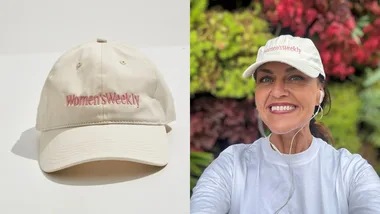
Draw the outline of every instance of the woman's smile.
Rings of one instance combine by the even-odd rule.
[[[293,104],[285,102],[280,102],[282,103],[276,102],[278,103],[271,103],[268,107],[269,112],[273,114],[286,114],[293,113],[297,108],[297,106]]]

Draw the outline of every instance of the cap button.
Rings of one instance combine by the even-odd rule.
[[[107,43],[107,40],[99,38],[97,40],[98,43]]]

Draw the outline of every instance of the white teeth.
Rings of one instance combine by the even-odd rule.
[[[289,111],[295,109],[295,106],[272,106],[271,109],[273,111]]]

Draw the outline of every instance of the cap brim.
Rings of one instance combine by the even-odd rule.
[[[320,73],[318,70],[311,66],[310,67],[310,63],[300,59],[288,58],[281,56],[281,60],[280,57],[276,56],[277,57],[265,57],[268,59],[261,61],[257,62],[248,67],[244,72],[243,75],[244,78],[252,77],[257,68],[266,63],[271,62],[279,62],[287,64],[293,67],[311,77],[314,78],[318,77]]]
[[[168,141],[167,132],[165,126],[141,125],[123,125],[97,125],[87,126],[65,129],[53,130],[41,133],[40,138],[40,142],[39,161],[40,167],[43,171],[48,173],[57,171],[77,165],[88,162],[103,160],[111,160],[130,161],[149,165],[160,166],[165,166],[168,162]]]

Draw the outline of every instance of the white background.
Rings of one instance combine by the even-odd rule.
[[[188,45],[190,28],[190,0],[147,0],[143,1],[131,0],[67,0],[63,1],[49,0],[9,0],[0,2],[0,52],[4,53],[37,52],[58,52],[77,43],[83,43],[95,37],[102,37],[115,40],[122,40],[140,47]]]
[[[153,213],[184,214],[189,213],[189,164],[190,117],[189,84],[189,2],[181,0],[147,1],[116,1],[112,0],[102,1],[0,1],[0,93],[1,99],[0,112],[2,112],[0,127],[0,213],[9,214],[59,214],[76,213],[85,214],[110,213],[114,214],[123,213]],[[61,173],[51,175],[42,173],[37,163],[37,132],[34,128],[39,97],[44,82],[52,66],[61,54],[72,47],[86,42],[93,41],[97,38],[121,41],[139,48],[149,56],[163,74],[174,96],[177,114],[177,119],[170,134],[170,155],[169,164],[163,169],[134,164],[105,162],[73,168]]]

